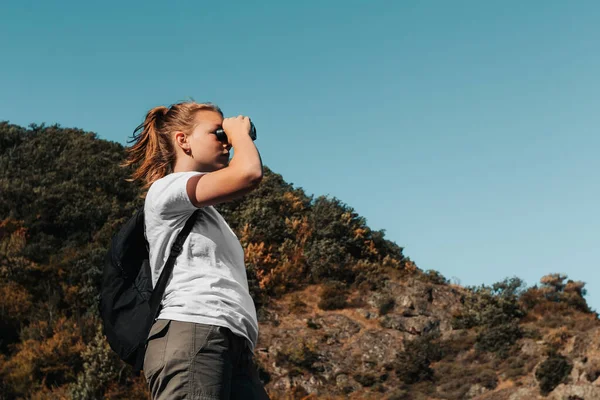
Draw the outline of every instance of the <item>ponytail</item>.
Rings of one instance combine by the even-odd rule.
[[[161,105],[150,110],[147,114],[143,123],[138,126],[133,132],[133,136],[130,142],[135,143],[131,147],[127,149],[128,156],[123,166],[137,165],[137,169],[133,172],[131,180],[143,180],[145,190],[155,181],[167,175],[171,170],[175,155],[170,137],[161,133],[162,128],[164,124],[164,119],[169,109]]]

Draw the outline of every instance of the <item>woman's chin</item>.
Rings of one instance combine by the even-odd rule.
[[[218,170],[225,168],[229,165],[229,161],[225,162],[221,162],[217,164],[216,164],[214,169],[215,171]]]

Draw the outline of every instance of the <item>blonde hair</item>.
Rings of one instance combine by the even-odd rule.
[[[161,106],[155,107],[147,112],[144,122],[134,130],[132,139],[128,143],[135,143],[127,149],[127,160],[121,165],[125,167],[136,166],[130,181],[143,180],[145,189],[150,187],[152,183],[172,172],[176,159],[173,137],[173,133],[179,131],[189,134],[193,131],[196,123],[195,117],[197,112],[203,110],[214,110],[223,116],[221,109],[212,103],[197,103],[193,101],[175,103],[169,107]]]

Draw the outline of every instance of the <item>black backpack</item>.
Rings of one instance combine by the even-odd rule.
[[[195,211],[179,234],[171,249],[155,288],[153,290],[149,260],[148,244],[144,234],[144,212],[142,207],[129,219],[113,237],[110,247],[105,257],[99,305],[100,316],[103,323],[103,330],[109,344],[122,360],[133,366],[134,373],[138,374],[142,370],[148,334],[157,315],[167,282],[170,276],[177,257],[181,252],[183,244],[196,220],[199,210]]]

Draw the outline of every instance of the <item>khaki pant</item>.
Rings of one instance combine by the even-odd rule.
[[[208,399],[212,400],[257,399],[265,399],[269,398],[258,376],[258,372],[247,340],[243,337],[234,334],[227,328],[216,326],[168,320],[157,320],[152,327],[149,335],[144,364],[144,374],[147,380],[153,400],[191,399],[195,400]]]

